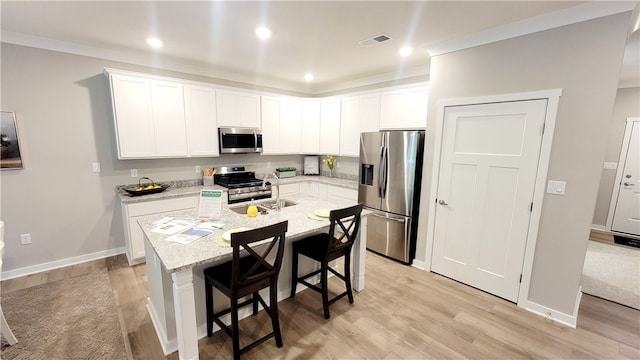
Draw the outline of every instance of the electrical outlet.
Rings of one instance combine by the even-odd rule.
[[[21,234],[20,237],[21,243],[24,245],[30,244],[32,243],[30,234],[28,233],[24,234]]]
[[[136,178],[138,177],[138,170],[136,169],[131,169],[131,177]]]
[[[195,172],[197,173],[201,173],[201,166],[195,166]]]
[[[271,168],[271,162],[267,162],[267,168]]]
[[[101,171],[101,164],[98,162],[94,163],[92,163],[92,171],[95,173],[100,173]]]

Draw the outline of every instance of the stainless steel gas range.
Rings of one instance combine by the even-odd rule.
[[[254,172],[250,171],[246,171],[244,166],[237,166],[233,167],[222,167],[216,168],[216,172],[214,176],[214,183],[228,189],[228,203],[231,204],[246,201],[268,198],[270,198],[272,193],[271,188],[271,184],[267,182],[264,188],[262,186],[263,181],[256,178]]]

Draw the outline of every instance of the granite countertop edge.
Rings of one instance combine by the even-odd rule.
[[[132,196],[124,190],[124,187],[131,185],[118,185],[115,190],[121,202],[125,204],[129,204],[185,197],[198,195],[202,189],[226,190],[227,189],[219,185],[207,186],[202,186],[202,179],[193,179],[191,180],[185,180],[162,182],[158,182],[170,186],[164,191],[159,193],[137,196]],[[301,175],[293,177],[280,179],[281,185],[305,182],[314,182],[356,190],[358,189],[358,184],[356,180],[323,176],[319,175]]]

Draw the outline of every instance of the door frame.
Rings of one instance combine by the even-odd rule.
[[[534,188],[533,205],[527,236],[522,273],[522,279],[518,296],[517,306],[542,314],[552,312],[555,319],[564,322],[570,323],[575,322],[564,314],[540,306],[528,300],[534,256],[542,210],[542,206],[550,158],[552,142],[555,128],[557,112],[560,97],[562,93],[562,88],[537,91],[477,97],[438,100],[437,105],[437,113],[434,136],[434,149],[430,192],[428,201],[429,207],[427,223],[426,253],[424,266],[426,270],[431,271],[435,226],[436,200],[440,171],[441,153],[445,108],[454,106],[475,105],[504,102],[511,102],[543,99],[548,101],[545,116],[545,120]]]
[[[628,151],[633,127],[634,123],[640,123],[640,117],[628,117],[626,120],[625,130],[621,146],[613,189],[611,195],[610,203],[605,226],[607,231],[612,232],[612,224],[621,184],[624,168],[626,164],[627,153]]]

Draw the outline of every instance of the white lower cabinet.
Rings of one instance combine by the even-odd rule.
[[[175,211],[196,209],[198,205],[198,197],[194,196],[185,197],[127,204],[122,203],[123,223],[127,258],[130,265],[141,263],[145,261],[144,239],[144,235],[138,223],[138,219],[151,215],[157,215],[165,213],[170,213]]]
[[[346,200],[357,201],[358,199],[358,194],[356,189],[350,189],[342,187],[330,185],[325,185],[327,186],[326,195],[326,199],[329,200],[336,199],[341,200],[348,199]]]
[[[318,198],[319,196],[319,184],[315,182],[302,182],[304,183],[300,183],[299,190],[301,194],[310,196]]]
[[[279,194],[282,199],[283,196],[290,195],[295,195],[299,193],[300,191],[300,184],[296,183],[292,184],[286,184],[280,185],[280,194]]]

